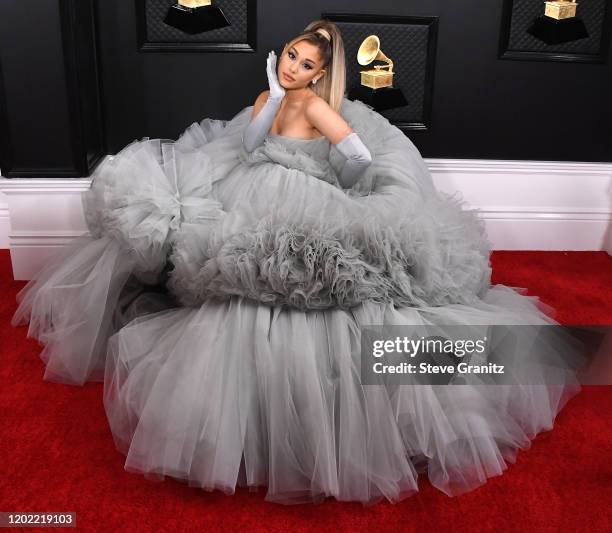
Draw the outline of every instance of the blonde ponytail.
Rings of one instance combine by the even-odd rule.
[[[332,21],[321,19],[311,23],[297,36],[287,44],[287,49],[299,41],[306,40],[318,47],[323,61],[323,68],[326,72],[315,85],[311,85],[312,90],[329,104],[335,110],[339,112],[346,91],[346,70],[344,45],[340,30]]]

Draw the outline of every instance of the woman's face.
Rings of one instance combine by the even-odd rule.
[[[277,74],[279,82],[284,89],[297,89],[306,87],[314,79],[318,79],[326,72],[322,69],[323,63],[318,48],[307,41],[302,40],[289,47],[285,46],[277,67]]]

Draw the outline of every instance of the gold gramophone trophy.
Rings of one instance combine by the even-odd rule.
[[[360,71],[361,79],[360,85],[352,88],[349,94],[349,99],[358,99],[370,105],[378,111],[402,106],[408,103],[401,90],[393,86],[394,74],[393,69],[394,63],[382,52],[379,37],[375,35],[370,35],[364,39],[357,52],[357,60],[359,64],[365,66],[377,60],[385,62],[385,65],[374,65],[372,69]]]
[[[559,0],[557,1],[545,1],[545,16],[559,20],[574,17],[576,16],[576,11],[578,3],[574,0]]]
[[[188,34],[195,34],[220,28],[230,25],[222,10],[218,7],[212,5],[212,0],[178,0],[177,4],[171,6],[168,11],[163,22]]]
[[[582,19],[576,17],[576,13],[578,4],[575,0],[557,0],[555,1],[544,1],[545,7],[544,15],[535,19],[526,32],[548,44],[559,44],[576,40],[589,36]]]
[[[371,35],[364,40],[360,46],[357,55],[357,60],[360,65],[367,65],[376,60],[384,61],[387,65],[375,65],[373,69],[361,71],[361,84],[372,89],[376,89],[393,86],[393,63],[380,49],[380,41],[377,35]]]

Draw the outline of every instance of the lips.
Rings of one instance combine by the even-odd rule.
[[[295,79],[288,75],[289,74],[283,73],[284,78],[288,81],[295,81]]]

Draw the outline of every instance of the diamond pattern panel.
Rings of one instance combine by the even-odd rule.
[[[153,43],[194,42],[217,43],[247,43],[247,0],[213,0],[213,6],[220,7],[231,25],[226,27],[217,29],[194,35],[190,35],[170,26],[166,25],[163,21],[169,8],[177,2],[173,0],[145,0],[145,25],[147,29],[147,41]]]
[[[345,45],[347,69],[347,90],[353,86],[360,84],[360,71],[371,69],[373,64],[381,64],[376,62],[364,67],[357,62],[357,52],[362,42],[368,35],[375,34],[380,38],[381,48],[384,54],[394,62],[394,87],[400,88],[408,101],[408,105],[397,108],[381,111],[381,114],[393,122],[424,122],[424,107],[426,84],[427,51],[430,34],[429,27],[421,24],[414,24],[347,22],[335,22],[341,30]]]
[[[551,45],[546,44],[530,34],[526,31],[532,23],[534,19],[544,14],[544,1],[524,0],[513,0],[508,50],[546,52],[561,52],[583,54],[596,54],[600,52],[603,24],[605,18],[606,0],[579,0],[576,15],[584,21],[589,37],[571,42]]]

